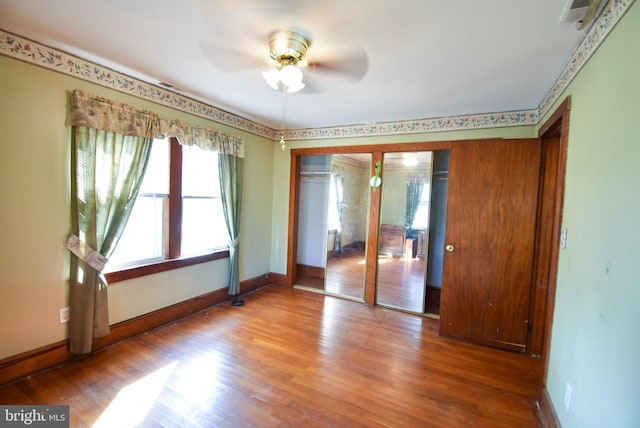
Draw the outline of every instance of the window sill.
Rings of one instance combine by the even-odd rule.
[[[153,274],[167,271],[179,268],[221,259],[229,257],[229,250],[225,249],[201,255],[174,259],[165,260],[149,264],[125,268],[121,270],[105,273],[105,277],[108,284]]]

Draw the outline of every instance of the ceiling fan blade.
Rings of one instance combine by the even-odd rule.
[[[352,50],[339,58],[333,59],[329,59],[310,63],[309,68],[311,74],[319,73],[326,74],[331,74],[339,78],[343,78],[351,83],[357,83],[367,74],[369,63],[367,53],[361,48]]]
[[[230,2],[228,9],[213,8],[205,10],[205,14],[210,22],[209,38],[200,42],[200,49],[208,60],[217,68],[225,72],[243,71],[253,69],[259,74],[260,69],[269,67],[269,48],[268,44],[269,36],[276,30],[280,29],[280,22],[289,22],[298,12],[283,8],[255,7],[240,6],[234,2]]]
[[[209,43],[201,43],[200,48],[203,54],[215,67],[224,72],[231,72],[248,70],[253,69],[258,69],[261,67],[267,67],[268,63],[268,57],[262,59],[255,55],[250,54],[237,50]]]
[[[284,7],[261,7],[259,2],[251,4],[231,1],[224,7],[214,2],[203,2],[204,13],[209,25],[207,39],[200,41],[200,49],[209,61],[222,71],[230,72],[254,69],[259,73],[260,67],[269,67],[269,36],[276,30],[280,29],[280,22],[290,22],[298,13]]]
[[[311,74],[305,74],[303,80],[305,86],[299,93],[303,95],[308,94],[316,94],[323,93],[330,86],[330,82],[325,82],[319,81],[318,76]]]

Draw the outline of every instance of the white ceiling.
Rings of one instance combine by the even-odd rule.
[[[0,28],[151,83],[166,82],[182,90],[185,95],[275,129],[281,129],[283,116],[287,129],[316,128],[532,109],[536,109],[564,68],[584,35],[574,24],[559,22],[567,0],[179,0],[0,0]],[[278,29],[301,29],[312,37],[307,59],[311,62],[323,62],[365,52],[368,63],[365,76],[357,81],[311,69],[304,71],[308,87],[298,93],[286,95],[286,112],[282,92],[270,89],[260,74],[268,65],[268,36]]]

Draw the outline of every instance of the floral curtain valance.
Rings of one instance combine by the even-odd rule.
[[[124,135],[151,138],[160,137],[162,133],[160,120],[157,114],[103,98],[91,95],[79,90],[73,90],[71,97],[71,110],[69,118],[70,125],[80,126],[118,133]]]
[[[194,145],[202,149],[213,151],[223,154],[228,154],[240,158],[244,158],[244,144],[241,138],[223,133],[213,129],[194,127],[184,122],[177,120],[161,120],[162,134],[167,137],[176,137],[183,145]]]
[[[89,94],[80,90],[74,90],[71,95],[71,110],[69,118],[70,125],[87,127],[114,132],[125,135],[152,138],[174,137],[178,139],[181,144],[197,146],[202,149],[230,155],[240,158],[244,158],[244,142],[241,138],[223,133],[214,129],[195,127],[178,120],[166,120],[159,118],[157,114],[149,111],[142,110],[132,106]]]

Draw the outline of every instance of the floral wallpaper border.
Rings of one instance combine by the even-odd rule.
[[[423,119],[408,121],[388,122],[325,128],[289,130],[285,132],[285,139],[292,140],[301,140],[381,136],[424,133],[459,130],[534,125],[538,122],[537,109],[500,113],[492,113],[428,119]]]
[[[598,19],[590,29],[557,80],[536,109],[425,119],[310,129],[298,129],[285,131],[286,140],[304,140],[382,136],[518,126],[536,125],[545,115],[616,24],[635,0],[609,0]],[[0,30],[0,54],[78,78],[150,101],[173,108],[260,136],[276,140],[279,136],[278,131],[188,97],[126,75],[72,55],[46,46],[40,43]]]
[[[272,129],[241,117],[188,97],[148,83],[72,55],[13,34],[0,29],[0,54],[20,60],[112,89],[121,92],[182,111],[261,136],[276,139],[276,132]]]

